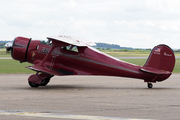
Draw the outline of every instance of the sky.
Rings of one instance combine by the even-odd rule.
[[[172,49],[180,49],[180,1],[178,0],[4,0],[0,0],[0,40],[13,40],[15,37],[20,36],[26,37],[34,39],[44,39],[49,36],[56,36],[60,35],[73,36],[79,37],[94,42],[103,42],[113,44],[117,44],[123,47],[144,48],[152,48],[159,44],[165,44],[169,45]]]

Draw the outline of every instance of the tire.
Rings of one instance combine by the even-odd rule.
[[[38,84],[28,81],[29,85],[34,88],[37,87],[35,88],[39,87],[39,84]]]
[[[153,84],[152,83],[148,83],[148,88],[152,88],[153,86]]]
[[[49,83],[50,79],[49,77],[43,80],[42,81],[40,85],[41,86],[45,86]]]

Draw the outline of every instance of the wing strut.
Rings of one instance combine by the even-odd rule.
[[[45,64],[48,60],[49,58],[50,56],[51,58],[51,54],[55,48],[59,47],[58,43],[56,43],[56,42],[52,40],[52,47],[48,53],[42,61],[43,62],[41,62],[37,64],[35,64],[32,66],[27,67],[27,68],[38,72],[42,72],[47,73],[53,75],[64,75],[60,73],[51,69],[51,70],[46,67]]]
[[[58,45],[52,43],[52,47],[50,51],[48,53],[40,64],[40,67],[43,67],[48,58],[56,47],[58,47]]]

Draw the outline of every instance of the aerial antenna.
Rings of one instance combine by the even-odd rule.
[[[61,35],[61,34],[65,28],[65,25],[59,34],[60,37]]]
[[[63,35],[67,29],[68,27],[69,26],[64,26],[60,33],[59,32],[59,36],[63,36]]]

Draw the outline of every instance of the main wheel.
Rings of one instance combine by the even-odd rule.
[[[28,81],[29,85],[32,87],[39,87],[39,84],[38,84]]]
[[[50,79],[49,77],[43,80],[42,81],[40,85],[41,86],[45,86],[49,83]]]
[[[147,84],[148,88],[152,88],[153,86],[153,84],[151,83],[149,83]]]

